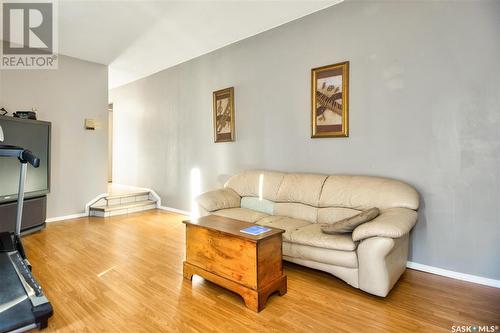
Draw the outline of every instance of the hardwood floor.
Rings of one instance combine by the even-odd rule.
[[[69,221],[50,223],[44,231],[24,237],[24,243],[35,274],[54,307],[54,315],[49,321],[47,332],[201,332],[215,331],[244,333],[252,332],[450,332],[452,325],[500,325],[500,289],[472,284],[408,269],[387,298],[379,298],[350,287],[340,280],[328,274],[288,263],[283,266],[288,277],[288,293],[282,297],[271,296],[263,312],[256,313],[246,308],[241,297],[195,276],[192,283],[183,278],[182,265],[184,258],[184,227],[181,215],[160,211],[149,211],[130,215],[107,218],[82,218]]]

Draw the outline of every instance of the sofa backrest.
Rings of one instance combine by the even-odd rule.
[[[288,216],[294,218],[306,220],[312,222],[317,222],[318,206],[322,187],[327,177],[326,175],[314,174],[309,174],[289,173],[284,176],[276,197],[276,203],[274,207],[274,214],[279,215]]]
[[[225,187],[231,188],[244,198],[243,202],[250,205],[254,208],[259,206],[259,201],[266,201],[265,207],[268,212],[271,203],[274,215],[280,215],[307,220],[312,222],[331,223],[356,214],[361,210],[376,207],[383,209],[401,207],[416,210],[419,205],[419,196],[415,189],[409,185],[397,180],[379,177],[346,175],[335,175],[329,176],[320,174],[298,173],[289,173],[261,170],[248,170],[233,176],[226,182]]]
[[[266,199],[272,201],[276,201],[278,191],[282,182],[283,178],[286,174],[281,172],[268,171],[262,170],[247,170],[249,171],[244,171],[231,177],[226,183],[224,187],[228,187],[234,190],[242,197],[258,197],[262,199]]]
[[[362,210],[374,207],[381,209],[396,208],[407,208],[417,210],[419,205],[419,197],[417,192],[414,188],[407,184],[397,180],[387,178],[368,176],[332,175],[327,178],[323,186],[319,200],[318,207],[347,207]]]

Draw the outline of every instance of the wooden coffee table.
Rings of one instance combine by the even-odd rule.
[[[185,278],[191,280],[193,275],[198,275],[220,286],[230,290],[242,296],[248,308],[257,312],[263,309],[270,295],[278,290],[280,297],[287,292],[287,277],[283,274],[282,263],[282,229],[267,227],[271,230],[263,234],[255,236],[240,232],[240,230],[256,225],[248,222],[212,215],[184,222],[186,226],[186,260],[183,265],[183,274]]]

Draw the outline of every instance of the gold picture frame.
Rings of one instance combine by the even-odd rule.
[[[214,137],[214,142],[217,143],[234,141],[235,137],[235,128],[234,105],[234,87],[230,87],[213,92],[213,115]]]
[[[349,62],[345,61],[340,63],[311,69],[311,138],[332,137],[349,137],[348,103],[349,93]]]

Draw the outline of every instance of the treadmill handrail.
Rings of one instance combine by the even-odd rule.
[[[17,146],[7,145],[0,145],[0,157],[17,157],[21,163],[30,163],[33,167],[38,168],[40,164],[40,159],[34,155],[31,151]]]
[[[27,163],[31,164],[34,168],[38,168],[40,164],[40,159],[36,156],[29,150],[25,149],[21,154],[19,158],[22,164],[23,163]]]

